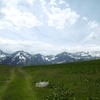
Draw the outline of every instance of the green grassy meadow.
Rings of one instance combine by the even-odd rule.
[[[91,61],[79,62],[63,64],[51,65],[32,66],[20,67],[14,67],[6,65],[0,65],[0,100],[100,100],[100,60],[93,60]],[[49,85],[45,87],[37,87],[35,86],[37,82],[41,82],[39,81],[48,81],[49,83]]]

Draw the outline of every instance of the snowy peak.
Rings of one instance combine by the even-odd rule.
[[[24,60],[28,58],[29,59],[31,59],[31,55],[29,53],[22,51],[18,51],[12,54],[13,59],[14,58],[24,59],[22,60]]]
[[[100,52],[96,51],[92,52],[89,52],[89,54],[93,57],[100,57]]]
[[[89,52],[82,52],[84,51],[75,53],[77,56],[88,56],[89,54]]]
[[[12,54],[9,54],[9,55],[5,53],[2,51],[0,51],[0,63],[3,64],[7,64],[17,66],[22,66],[31,65],[35,65],[50,64],[56,64],[65,63],[79,61],[89,60],[96,59],[100,59],[100,52],[95,52],[97,51],[93,52],[82,52],[84,51],[80,52],[73,53],[63,52],[56,55],[48,55],[36,54],[32,55],[26,52],[22,51],[18,51]]]
[[[64,52],[61,53],[56,55],[55,57],[56,57],[55,61],[57,62],[55,63],[61,63],[72,62],[76,60],[71,56],[73,56],[72,53]]]
[[[3,52],[3,51],[0,50],[0,57],[4,57],[8,55],[8,54]]]
[[[3,51],[0,50],[0,63],[2,63],[2,62],[8,55],[8,54],[3,52]]]
[[[82,52],[84,51],[80,52],[74,53],[73,57],[76,59],[82,59],[87,60],[92,58],[92,56],[88,53],[90,52]]]
[[[53,55],[47,55],[49,56],[44,56],[45,60],[50,62],[51,61],[55,60],[55,56]]]
[[[18,51],[8,56],[3,62],[4,63],[12,65],[30,65],[31,63],[32,56],[28,53],[23,51]]]

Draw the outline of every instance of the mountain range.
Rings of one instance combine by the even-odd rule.
[[[16,66],[23,66],[38,65],[51,64],[55,64],[66,63],[80,61],[89,60],[96,59],[100,59],[100,52],[97,51],[93,52],[82,52],[84,51],[80,52],[73,53],[63,52],[56,55],[50,55],[34,54],[30,54],[24,51],[17,51],[11,54],[5,53],[4,52],[0,50],[0,64],[6,64]]]

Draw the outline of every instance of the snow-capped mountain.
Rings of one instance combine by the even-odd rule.
[[[6,57],[6,59],[2,62],[3,64],[16,65],[31,65],[31,61],[32,57],[29,53],[22,51],[18,51]]]
[[[100,58],[100,52],[96,51],[92,52],[89,52],[89,53],[92,57],[99,58]]]
[[[78,53],[74,53],[72,57],[77,60],[80,59],[78,60],[83,60],[81,59],[86,60],[92,59],[92,56],[88,53],[90,52],[76,52]]]
[[[73,53],[63,52],[56,55],[49,55],[45,56],[41,54],[35,54],[33,55],[23,51],[18,51],[14,53],[10,54],[5,53],[2,51],[0,51],[0,63],[3,64],[7,64],[17,66],[22,66],[31,65],[35,65],[50,64],[56,64],[65,63],[78,61],[89,60],[96,59],[100,59],[100,52],[79,52]]]
[[[55,58],[55,63],[61,63],[72,62],[76,60],[72,57],[71,58],[72,54],[71,53],[63,52],[61,53],[56,55],[55,57],[56,59]]]
[[[0,50],[0,62],[1,64],[3,60],[4,61],[8,55],[9,54],[5,53],[4,52]]]
[[[37,65],[46,64],[45,56],[44,56],[40,54],[36,54],[32,56],[32,65]]]

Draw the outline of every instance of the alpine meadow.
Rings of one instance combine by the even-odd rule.
[[[100,60],[92,60],[90,61],[78,62],[63,64],[46,65],[36,66],[17,67],[14,67],[6,65],[0,65],[0,100],[100,100]],[[35,86],[37,85],[35,84],[40,82],[47,82],[50,83],[46,86],[42,87]]]

